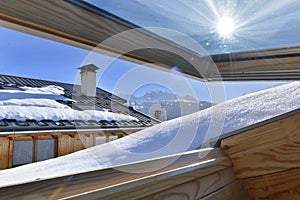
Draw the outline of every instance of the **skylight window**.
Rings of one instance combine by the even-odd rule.
[[[145,28],[152,27],[165,28],[177,31],[186,35],[196,41],[210,54],[216,54],[241,51],[294,46],[300,45],[299,37],[300,31],[300,15],[299,11],[300,7],[300,1],[296,0],[282,1],[271,1],[267,0],[255,1],[218,1],[214,0],[210,1],[204,0],[205,1],[177,0],[178,1],[158,0],[149,1],[143,0],[122,1],[110,0],[103,0],[99,1],[93,0],[85,0],[85,2],[109,12],[125,20]]]

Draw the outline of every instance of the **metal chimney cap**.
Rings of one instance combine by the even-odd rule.
[[[87,64],[89,65],[85,65],[77,69],[80,69],[82,71],[90,71],[94,72],[99,69],[98,67],[93,64]]]

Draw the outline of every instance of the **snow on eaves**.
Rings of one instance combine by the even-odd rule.
[[[52,108],[67,109],[71,109],[69,106],[59,103],[50,99],[43,99],[31,98],[27,98],[25,99],[12,99],[8,100],[0,101],[0,106],[7,107],[15,106],[22,107],[39,107]]]
[[[63,95],[64,93],[64,88],[63,88],[59,86],[51,85],[47,85],[49,86],[39,87],[31,87],[23,86],[25,87],[20,87],[20,89],[27,93],[38,94],[46,94],[59,95]]]
[[[9,119],[24,120],[28,119],[41,120],[52,120],[56,121],[61,120],[82,120],[86,121],[91,120],[109,120],[107,121],[116,120],[126,120],[128,121],[137,119],[131,116],[115,113],[104,111],[90,110],[80,111],[72,109],[68,106],[60,103],[55,100],[71,101],[72,100],[62,96],[64,92],[62,87],[50,85],[45,87],[37,88],[26,87],[22,87],[17,90],[0,90],[0,119]]]
[[[0,171],[0,186],[30,182],[39,179],[47,179],[55,177],[90,171],[132,162],[164,156],[195,149],[200,147],[212,138],[224,133],[230,132],[293,110],[300,108],[300,82],[294,82],[247,95],[219,104],[193,114],[165,122],[148,128],[136,133],[112,142],[90,148],[57,158]]]
[[[43,120],[51,120],[55,121],[64,120],[81,120],[85,121],[94,120],[98,121],[103,120],[111,121],[112,120],[116,120],[118,121],[125,120],[129,121],[134,120],[138,121],[138,119],[132,116],[104,111],[98,111],[90,110],[80,111],[69,108],[55,108],[49,107],[27,106],[0,106],[1,111],[0,115],[0,119],[14,119],[22,121],[29,119],[33,119],[38,121]]]
[[[48,86],[40,87],[41,88],[27,87],[28,86],[17,88],[19,89],[10,89],[12,90],[6,89],[1,89],[0,92],[0,101],[10,100],[15,99],[25,99],[29,98],[42,99],[62,100],[70,100],[62,95],[64,94],[64,90],[62,87],[51,85]]]

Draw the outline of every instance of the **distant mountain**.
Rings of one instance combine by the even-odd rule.
[[[209,102],[205,101],[200,101],[189,95],[183,97],[177,96],[167,91],[157,90],[149,91],[140,97],[132,96],[129,101],[129,104],[134,107],[134,108],[161,120],[163,121],[172,119],[189,114],[205,109],[212,106],[213,104]],[[160,112],[160,116],[158,115]]]
[[[166,91],[158,90],[151,90],[153,91],[149,91],[142,96],[140,97],[136,97],[134,96],[128,101],[132,103],[139,102],[139,103],[146,102],[154,102],[158,103],[159,102],[166,101],[177,100],[177,96],[176,95]]]

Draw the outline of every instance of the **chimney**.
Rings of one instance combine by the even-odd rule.
[[[79,68],[81,70],[80,75],[81,73],[81,92],[83,95],[90,96],[96,96],[96,72],[99,68],[92,64],[88,64],[90,65],[86,65]]]

